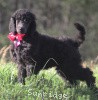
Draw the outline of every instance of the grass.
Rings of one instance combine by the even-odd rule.
[[[24,85],[17,83],[17,69],[16,65],[10,62],[11,63],[4,64],[0,64],[0,100],[98,100],[98,91],[94,91],[89,89],[86,85],[85,82],[80,82],[78,86],[72,86],[70,89],[68,82],[64,83],[64,82],[56,73],[55,68],[50,69],[46,71],[44,70],[40,72],[37,76],[33,75],[29,78],[26,78],[26,85]],[[98,68],[97,64],[96,67],[94,69],[94,76],[96,76],[96,84],[98,88]]]

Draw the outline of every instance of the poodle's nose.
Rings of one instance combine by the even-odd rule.
[[[22,27],[18,27],[17,30],[18,33],[24,33],[25,29]]]
[[[20,28],[20,32],[23,32],[24,30],[24,28]]]
[[[24,32],[24,28],[23,27],[19,27],[19,32],[22,33]]]

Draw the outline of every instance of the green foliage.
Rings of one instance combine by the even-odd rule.
[[[46,71],[44,70],[40,72],[37,76],[33,75],[30,77],[26,78],[26,85],[24,85],[17,83],[17,67],[12,63],[8,63],[3,65],[1,63],[0,66],[0,100],[42,100],[43,97],[43,100],[98,100],[98,91],[94,91],[89,89],[84,82],[80,82],[80,83],[77,87],[73,86],[70,88],[68,83],[67,81],[64,85],[64,82],[56,73],[55,69],[50,69]],[[97,66],[95,70],[94,68],[94,73],[97,78],[96,86],[97,85],[98,87],[98,69]]]

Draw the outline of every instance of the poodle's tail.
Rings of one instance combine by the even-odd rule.
[[[84,26],[82,26],[82,25],[78,23],[74,23],[74,24],[76,28],[79,32],[74,38],[72,38],[64,36],[58,38],[58,39],[64,41],[62,42],[67,42],[73,46],[77,48],[79,48],[82,43],[84,42],[85,38],[85,34],[86,34]]]
[[[82,26],[82,25],[78,23],[74,23],[75,26],[79,32],[79,33],[76,37],[75,42],[77,43],[77,47],[78,47],[84,42],[85,38],[85,34],[86,34],[84,26]]]

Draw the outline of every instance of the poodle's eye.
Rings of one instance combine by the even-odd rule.
[[[24,19],[24,22],[28,22],[28,20],[26,19]]]

